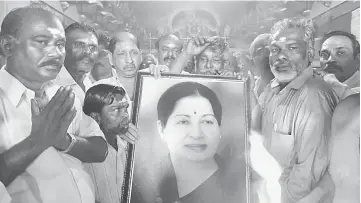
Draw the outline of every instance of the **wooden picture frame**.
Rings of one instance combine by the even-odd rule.
[[[139,128],[140,139],[136,145],[128,144],[127,151],[127,160],[123,188],[122,202],[129,203],[160,203],[186,202],[179,197],[181,185],[173,175],[178,177],[181,172],[176,174],[174,164],[173,157],[178,157],[177,153],[192,157],[198,157],[189,154],[198,153],[205,156],[204,160],[216,160],[218,170],[202,180],[195,184],[195,191],[185,191],[183,198],[192,198],[194,193],[203,194],[201,190],[208,187],[216,188],[215,192],[207,192],[206,198],[211,198],[212,194],[217,195],[218,189],[226,193],[227,200],[221,202],[252,203],[250,180],[251,174],[249,161],[249,136],[251,120],[249,81],[228,77],[197,75],[162,74],[162,78],[156,79],[148,73],[139,72],[137,76],[135,97],[132,112],[132,122]],[[164,132],[169,124],[161,125],[164,131],[159,131],[159,126],[157,105],[162,94],[175,84],[185,83],[189,86],[189,82],[198,84],[208,90],[199,91],[199,95],[201,95],[209,90],[217,96],[203,101],[209,104],[199,105],[197,101],[192,107],[201,114],[203,108],[213,109],[213,121],[209,125],[218,127],[221,138],[217,142],[209,141],[216,137],[209,133],[203,133],[202,139],[208,138],[204,148],[188,149],[178,148],[179,153],[169,143],[169,139],[159,136],[159,132]],[[162,103],[158,109],[162,109],[164,104],[168,105],[170,100],[175,101],[173,107],[168,107],[168,120],[173,117],[169,116],[175,108],[182,108],[177,106],[186,93],[179,93],[179,87],[178,92],[170,91],[172,96],[163,97]],[[175,132],[187,139],[195,139],[179,130],[174,131],[169,132]],[[196,123],[204,123],[193,114],[192,127]],[[217,151],[207,154],[212,149],[213,143],[217,143]],[[163,180],[169,170],[169,180],[176,180],[165,183]],[[190,166],[194,163],[203,163],[203,158],[195,160]],[[220,166],[216,156],[225,161]],[[217,108],[217,102],[217,97],[222,111]],[[167,110],[158,110],[163,115]],[[174,94],[181,98],[174,99]],[[223,187],[218,180],[223,180]],[[201,129],[212,129],[207,126]],[[171,167],[167,167],[167,163],[171,163]],[[184,172],[187,176],[192,173]],[[188,126],[180,129],[188,129]],[[167,133],[161,133],[164,137]],[[213,178],[218,181],[212,182]],[[194,180],[198,178],[190,178]]]

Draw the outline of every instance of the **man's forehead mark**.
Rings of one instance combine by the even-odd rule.
[[[47,31],[54,36],[59,36],[63,38],[65,38],[65,32],[62,30],[58,28],[53,28],[49,27],[48,26]]]

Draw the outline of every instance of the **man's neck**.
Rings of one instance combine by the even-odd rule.
[[[106,140],[107,140],[108,144],[112,146],[115,150],[118,150],[117,140],[116,136],[117,138],[117,134],[110,132],[104,132]]]
[[[31,81],[29,81],[25,79],[20,76],[15,72],[11,71],[14,69],[8,67],[8,64],[6,68],[6,69],[10,75],[11,75],[15,78],[27,88],[35,92],[41,90],[41,89],[45,83],[45,82]]]
[[[118,70],[117,72],[117,77],[120,83],[123,85],[127,92],[131,100],[133,100],[134,94],[134,84],[136,77],[124,77],[123,75],[119,74]]]
[[[78,76],[74,74],[71,70],[74,70],[71,68],[67,68],[67,66],[64,66],[68,72],[77,84],[85,91],[85,87],[83,83],[83,81],[85,77],[86,76],[76,77]]]

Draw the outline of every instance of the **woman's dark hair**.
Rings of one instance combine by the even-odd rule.
[[[173,112],[175,106],[179,100],[185,97],[192,96],[201,96],[205,98],[209,101],[211,105],[216,119],[219,125],[221,125],[222,113],[222,106],[216,94],[209,88],[204,85],[194,82],[183,82],[172,86],[165,91],[161,96],[159,100],[157,105],[158,119],[161,123],[164,128],[167,123],[169,117]]]
[[[116,97],[116,95],[120,95],[124,97],[126,93],[125,94],[125,90],[122,87],[109,85],[105,84],[100,84],[90,88],[86,93],[84,101],[83,110],[83,111],[86,115],[90,116],[91,113],[101,113],[102,110],[104,106],[112,104]]]

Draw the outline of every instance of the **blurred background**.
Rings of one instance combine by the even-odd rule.
[[[0,1],[0,21],[10,11],[15,8],[31,4],[44,7],[55,12],[62,19],[64,26],[76,21],[81,21],[92,25],[95,29],[108,35],[118,31],[125,30],[136,34],[140,40],[143,53],[155,52],[154,45],[157,38],[164,34],[171,32],[177,34],[186,42],[188,38],[194,35],[210,36],[219,35],[224,37],[233,52],[241,52],[247,50],[251,42],[257,35],[268,32],[274,23],[283,18],[294,16],[303,16],[314,20],[317,30],[317,37],[321,37],[325,33],[331,30],[342,30],[353,33],[359,38],[360,26],[359,0],[339,1],[296,1],[292,0],[274,1],[154,1],[102,1],[98,0],[78,1],[45,1],[30,0],[26,1]],[[313,65],[318,67],[318,55]],[[316,51],[319,44],[316,39]]]

